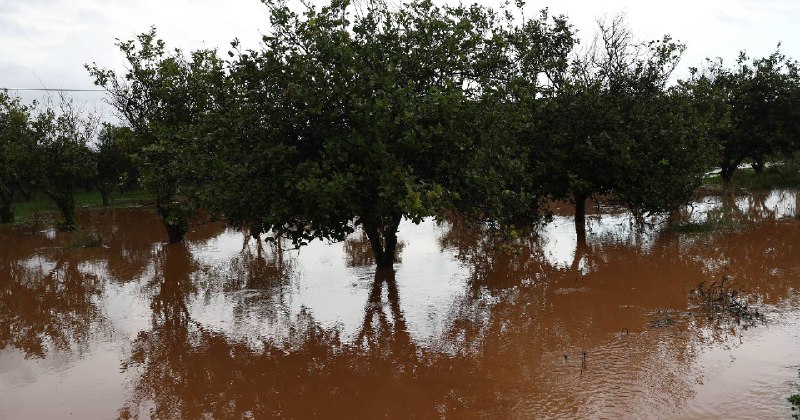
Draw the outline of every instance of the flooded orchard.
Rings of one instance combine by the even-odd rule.
[[[358,232],[342,243],[316,242],[299,250],[253,240],[216,222],[194,225],[183,245],[166,245],[163,227],[151,208],[80,212],[81,231],[66,234],[37,226],[4,227],[0,261],[0,419],[92,418],[435,417],[472,418],[658,417],[701,418],[786,418],[791,413],[786,397],[795,392],[800,360],[800,222],[796,217],[797,193],[791,190],[734,197],[707,197],[697,201],[683,216],[695,229],[674,229],[655,219],[645,227],[634,225],[627,213],[607,210],[589,217],[586,238],[579,240],[571,217],[557,215],[533,234],[509,242],[458,221],[401,223],[399,261],[392,272],[373,268],[369,242]],[[103,246],[82,248],[88,238],[101,237]]]

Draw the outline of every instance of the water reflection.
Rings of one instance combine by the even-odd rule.
[[[159,220],[149,210],[122,210],[81,214],[83,223],[96,229],[104,239],[103,248],[69,249],[69,236],[7,232],[19,246],[0,248],[0,348],[18,349],[23,356],[0,352],[0,417],[65,417],[64,408],[103,417],[219,418],[306,417],[338,414],[359,417],[626,417],[635,412],[680,417],[728,415],[724,403],[711,412],[698,383],[720,375],[708,355],[720,348],[744,361],[730,369],[765,371],[759,380],[780,382],[787,357],[800,357],[800,338],[784,332],[797,328],[800,281],[800,225],[794,218],[797,196],[794,192],[773,192],[762,197],[715,196],[701,200],[681,216],[697,224],[720,217],[741,224],[741,228],[682,234],[653,219],[648,227],[636,226],[625,213],[591,214],[583,237],[576,234],[571,218],[556,213],[553,222],[510,242],[456,218],[444,223],[402,224],[403,263],[388,271],[372,269],[368,243],[357,233],[342,244],[317,243],[298,251],[254,239],[216,223],[196,224],[185,245],[165,245]],[[688,293],[699,284],[727,276],[768,315],[769,328],[709,323],[697,317]],[[755,389],[764,389],[745,374],[716,400],[748,403],[746,413],[773,418],[774,408]],[[58,404],[16,404],[28,398],[57,397],[65,390],[41,388],[51,377],[72,381],[75,396]],[[79,366],[106,366],[103,399],[90,392],[89,375],[75,381]],[[747,357],[756,347],[781,335],[781,361]],[[52,360],[54,352],[78,355],[57,371],[44,365],[30,365],[24,356]],[[6,379],[9,364],[36,372],[25,384]]]
[[[27,267],[18,261],[11,262],[5,261],[0,269],[7,273],[8,278],[0,282],[0,350],[12,347],[23,351],[27,357],[45,358],[50,350],[65,353],[75,352],[79,354],[85,351],[92,336],[105,326],[105,319],[101,308],[96,301],[102,290],[102,285],[97,276],[81,272],[75,262],[70,260],[66,254],[61,254],[51,268],[45,266]]]
[[[765,221],[775,221],[793,218],[797,216],[797,204],[798,196],[797,191],[783,190],[776,190],[765,193],[750,193],[738,195],[728,192],[722,193],[718,195],[702,197],[686,209],[684,217],[690,221],[698,223],[707,222],[732,221],[743,223],[757,223]]]
[[[308,417],[342,412],[374,415],[436,413],[438,399],[445,400],[453,381],[436,384],[439,374],[429,371],[436,365],[435,354],[426,357],[410,338],[403,318],[395,275],[391,270],[377,271],[366,304],[358,338],[352,343],[343,342],[338,328],[323,329],[308,309],[302,309],[296,317],[281,326],[289,331],[286,341],[265,340],[256,346],[209,329],[191,317],[187,301],[196,290],[190,280],[193,262],[185,247],[167,246],[156,259],[157,268],[150,284],[154,291],[151,306],[153,311],[152,328],[139,334],[133,345],[130,357],[123,365],[125,370],[135,374],[132,397],[118,413],[119,418],[131,418],[143,415],[161,418],[221,418]],[[418,394],[408,395],[407,384],[420,380],[436,385]],[[398,398],[410,405],[399,412]],[[439,393],[429,393],[437,387]]]
[[[364,312],[364,320],[357,336],[355,343],[365,349],[371,354],[377,357],[383,354],[399,352],[409,355],[415,352],[400,305],[396,276],[394,270],[386,269],[377,269]],[[386,303],[383,302],[383,295],[384,285],[386,290]]]

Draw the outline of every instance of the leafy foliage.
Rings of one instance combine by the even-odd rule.
[[[126,150],[127,144],[133,142],[131,130],[126,127],[117,127],[107,123],[102,127],[92,152],[96,167],[96,175],[94,179],[94,184],[101,195],[104,207],[110,205],[110,195],[115,188],[120,188],[130,183],[130,178],[137,176],[137,170]]]
[[[93,139],[97,125],[96,116],[84,113],[76,107],[74,103],[62,97],[58,112],[50,105],[37,114],[32,124],[36,149],[34,164],[35,172],[33,179],[34,185],[52,199],[58,207],[63,218],[61,227],[70,230],[76,228],[75,219],[75,192],[77,187],[94,176],[96,169],[87,144]]]
[[[128,145],[130,155],[139,170],[141,185],[156,198],[157,209],[167,228],[170,242],[180,242],[188,227],[189,221],[199,206],[198,190],[205,184],[202,170],[205,158],[213,157],[213,144],[208,143],[201,130],[211,109],[225,105],[219,96],[225,92],[220,85],[224,79],[223,63],[213,50],[194,51],[188,58],[180,50],[168,51],[164,42],[156,37],[156,30],[152,27],[149,32],[141,34],[134,40],[117,42],[117,45],[124,54],[129,67],[122,77],[112,70],[100,68],[95,64],[86,66],[96,83],[108,91],[111,102],[133,133]]]
[[[23,184],[30,180],[31,160],[34,154],[34,147],[32,134],[29,126],[30,112],[29,108],[21,103],[19,98],[11,96],[5,90],[0,90],[0,222],[7,223],[13,222],[14,216],[11,206],[16,192],[21,188]]]
[[[600,24],[597,37],[580,51],[577,36],[566,18],[543,11],[533,18],[516,18],[515,11],[524,12],[522,1],[497,11],[479,6],[439,6],[428,0],[415,0],[391,7],[382,2],[331,1],[320,7],[305,4],[298,13],[281,0],[267,0],[271,27],[257,50],[243,50],[235,39],[226,62],[213,49],[187,53],[168,49],[153,29],[131,40],[117,42],[129,66],[122,74],[90,64],[87,68],[97,84],[104,87],[127,127],[105,131],[99,145],[120,137],[120,148],[98,149],[98,189],[107,189],[122,178],[119,150],[132,159],[139,181],[153,196],[172,243],[181,240],[190,220],[202,206],[255,236],[288,237],[296,247],[316,239],[339,241],[359,228],[365,233],[378,266],[391,266],[395,260],[398,227],[403,217],[416,221],[457,211],[470,220],[508,228],[509,232],[542,217],[546,199],[572,199],[576,205],[576,227],[582,232],[587,198],[604,196],[629,207],[637,218],[656,212],[672,212],[689,200],[719,150],[724,170],[747,159],[762,163],[767,157],[795,150],[797,65],[778,53],[747,65],[743,55],[735,72],[716,66],[672,87],[669,82],[686,46],[667,36],[650,42],[637,42],[621,17]]]
[[[750,159],[757,171],[763,170],[766,159],[788,155],[797,148],[796,140],[800,131],[798,120],[800,108],[800,75],[797,62],[788,58],[778,50],[769,56],[752,60],[742,51],[733,69],[725,67],[721,59],[714,61],[708,60],[708,66],[702,72],[694,69],[692,78],[683,83],[692,96],[696,112],[705,119],[711,139],[719,150],[718,161],[723,179],[728,183],[739,165]]]
[[[389,266],[394,262],[397,226],[403,217],[418,221],[461,199],[460,183],[479,146],[472,119],[486,83],[502,68],[505,38],[496,36],[497,16],[480,7],[438,7],[427,1],[415,1],[393,10],[371,4],[360,14],[347,2],[334,2],[319,9],[308,7],[301,16],[281,4],[271,4],[273,32],[266,36],[261,51],[240,51],[231,65],[231,77],[237,90],[236,111],[225,118],[234,122],[234,135],[226,134],[217,140],[227,144],[223,155],[231,159],[216,195],[218,208],[236,225],[248,226],[254,235],[271,230],[290,237],[296,245],[323,238],[340,240],[361,226],[371,241],[378,265]]]

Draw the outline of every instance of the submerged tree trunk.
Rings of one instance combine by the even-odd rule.
[[[729,184],[732,178],[733,174],[735,170],[735,166],[724,164],[721,166],[721,170],[720,174],[723,181],[726,185]]]
[[[752,165],[751,165],[754,170],[755,173],[759,174],[763,173],[765,165],[763,157],[757,157],[753,159]]]
[[[720,175],[726,185],[729,184],[732,178],[735,171],[741,163],[743,159],[734,159],[724,158],[720,165],[721,169]]]
[[[186,229],[181,226],[177,224],[173,224],[165,223],[165,225],[168,235],[169,243],[174,244],[181,243],[185,235],[187,229]]]
[[[10,203],[2,202],[4,203],[0,203],[0,223],[6,224],[14,222],[14,214],[12,209]]]
[[[369,240],[374,256],[376,265],[381,268],[392,267],[395,261],[397,245],[397,230],[402,216],[391,216],[386,218],[378,217],[364,221],[363,228]]]
[[[585,239],[585,231],[586,227],[585,223],[586,215],[586,201],[589,195],[582,193],[576,193],[575,196],[575,223],[576,231],[578,235],[579,241],[582,236]]]
[[[13,193],[8,193],[2,192],[0,195],[0,223],[12,223],[14,220],[14,214],[12,208],[13,197]]]
[[[105,188],[102,186],[98,186],[98,191],[100,192],[102,200],[102,204],[105,208],[106,207],[110,206],[110,195],[111,193],[110,189]]]
[[[75,220],[75,213],[76,213],[74,197],[70,192],[56,196],[51,196],[56,203],[62,216],[61,230],[74,230],[77,226]]]
[[[188,216],[184,212],[179,209],[170,208],[170,206],[165,204],[157,203],[157,210],[167,231],[170,244],[174,244],[181,243],[188,229]]]

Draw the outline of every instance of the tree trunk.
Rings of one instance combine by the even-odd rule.
[[[7,223],[12,223],[14,220],[14,215],[12,207],[13,197],[13,192],[6,193],[4,190],[0,195],[0,223],[6,224]]]
[[[189,219],[180,209],[171,209],[166,205],[158,203],[156,204],[157,210],[164,224],[168,234],[169,243],[174,244],[181,243],[188,229]]]
[[[396,235],[401,216],[392,216],[387,218],[376,218],[381,221],[368,220],[363,223],[363,228],[369,240],[374,256],[377,267],[383,268],[392,267],[395,261],[395,256],[397,245],[397,237]]]
[[[98,187],[98,189],[101,195],[102,201],[103,206],[106,207],[110,206],[110,190],[107,189],[102,187]]]
[[[762,174],[764,170],[764,161],[762,157],[758,157],[753,159],[752,168],[753,168],[755,173],[758,174]]]
[[[187,229],[179,224],[174,224],[164,223],[167,231],[170,244],[177,244],[182,242],[185,235]]]
[[[732,159],[724,158],[720,165],[721,169],[721,177],[726,185],[729,184],[735,171],[741,163],[742,159]]]
[[[585,240],[585,233],[586,225],[585,227],[586,209],[586,201],[588,197],[587,194],[581,193],[577,193],[575,196],[575,223],[576,231],[580,239],[581,235]]]
[[[0,204],[0,223],[6,224],[14,222],[14,214],[10,203],[3,200]]]
[[[727,164],[723,164],[721,167],[721,172],[720,174],[723,181],[726,185],[730,183],[731,180],[735,169],[735,167]]]
[[[57,207],[58,207],[63,219],[61,225],[61,229],[66,230],[72,230],[76,229],[75,214],[76,211],[74,197],[71,193],[66,193],[57,197],[52,197],[56,203]]]
[[[33,188],[29,186],[27,190],[26,190],[24,186],[20,186],[19,189],[23,196],[25,201],[30,201],[32,197],[33,193]]]

